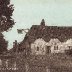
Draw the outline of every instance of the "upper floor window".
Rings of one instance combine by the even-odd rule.
[[[54,50],[58,50],[58,46],[54,46]]]

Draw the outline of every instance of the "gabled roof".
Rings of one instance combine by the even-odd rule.
[[[41,38],[37,39],[33,42],[35,43],[39,43],[43,42],[47,43]]]
[[[61,44],[61,42],[56,38],[57,39],[52,39],[48,42],[50,45],[54,45]]]
[[[31,38],[37,38],[35,39],[40,38],[42,38],[46,41],[48,41],[52,38],[57,38],[61,41],[64,41],[70,38],[72,38],[72,27],[65,27],[51,26],[45,26],[37,25],[33,25],[28,33],[26,34],[25,38],[25,40],[27,36],[29,40]]]
[[[65,42],[64,43],[65,45],[72,46],[72,39],[69,39]]]

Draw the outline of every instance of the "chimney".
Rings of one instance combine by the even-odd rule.
[[[45,26],[45,21],[46,20],[42,19],[41,24],[41,26]]]
[[[14,43],[13,41],[13,47],[15,53],[18,49],[18,44],[16,39]]]

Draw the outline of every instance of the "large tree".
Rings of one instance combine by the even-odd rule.
[[[12,17],[11,17],[14,10],[13,5],[10,5],[10,0],[0,0],[0,30],[2,31],[6,31],[14,25],[14,21],[13,21]]]
[[[10,0],[0,0],[0,52],[6,51],[7,49],[7,43],[4,39],[3,34],[2,36],[2,32],[10,30],[8,29],[11,28],[12,28],[14,24],[15,24],[13,19],[12,18],[12,14],[14,10],[13,5],[10,4]]]
[[[0,54],[1,54],[6,51],[7,51],[7,43],[9,42],[5,41],[4,37],[3,39],[3,34],[1,32],[0,34]]]

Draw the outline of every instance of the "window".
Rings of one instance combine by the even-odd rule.
[[[72,50],[72,46],[68,46],[70,50],[71,48]]]
[[[33,29],[36,30],[36,28]]]
[[[39,51],[39,47],[37,47],[37,51]]]
[[[54,46],[54,50],[58,50],[58,46]]]

